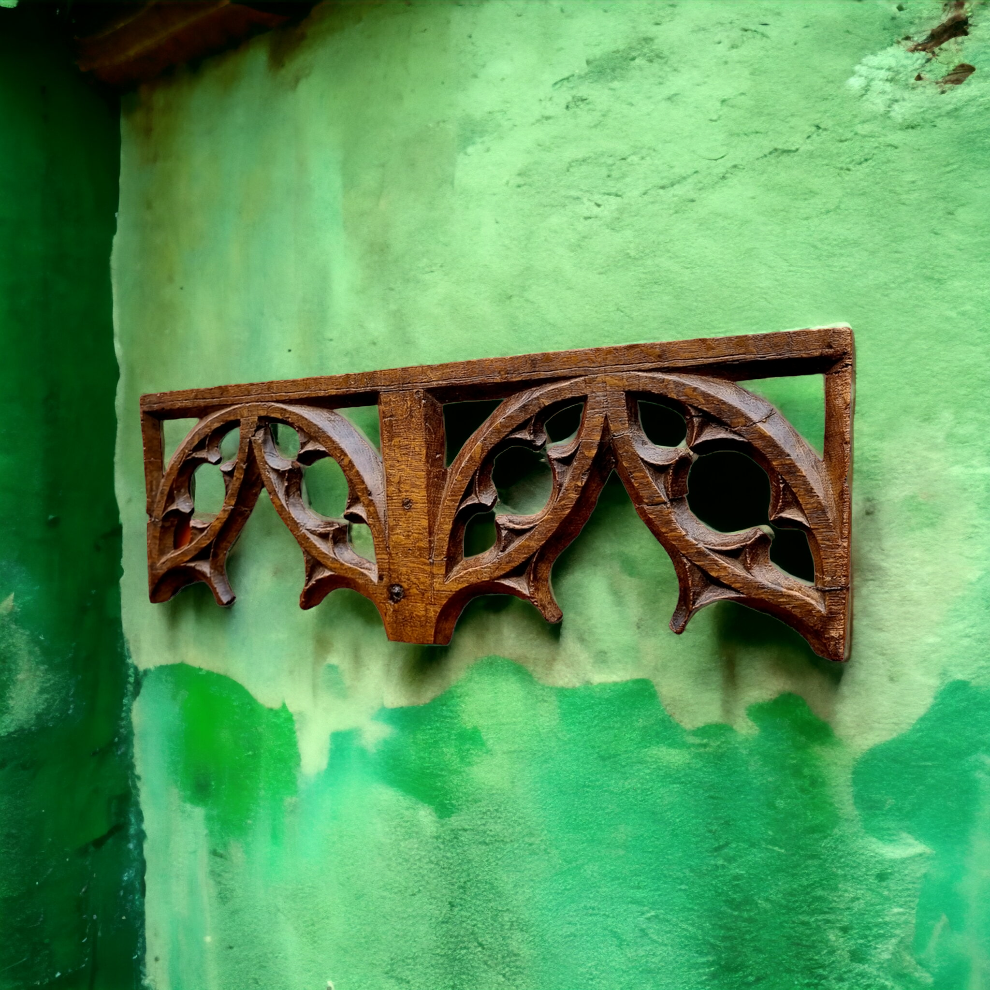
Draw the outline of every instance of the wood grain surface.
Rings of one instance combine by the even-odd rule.
[[[464,604],[480,594],[507,593],[532,602],[551,623],[563,618],[552,592],[551,571],[555,560],[584,527],[610,474],[616,471],[641,518],[672,558],[681,590],[670,628],[679,634],[699,608],[728,599],[774,615],[795,628],[819,655],[835,661],[847,659],[850,639],[850,499],[854,366],[853,333],[847,325],[774,333],[554,352],[362,373],[145,395],[140,399],[147,488],[149,588],[152,602],[165,602],[192,582],[207,583],[221,606],[234,602],[225,562],[263,487],[303,551],[302,608],[314,607],[334,588],[351,588],[375,602],[391,640],[432,644],[448,643]],[[771,482],[770,521],[804,531],[814,562],[813,583],[787,574],[769,559],[772,531],[764,526],[726,534],[706,526],[688,507],[688,472],[698,456],[722,448],[742,451],[763,466]],[[528,516],[496,512],[496,543],[484,552],[465,557],[465,529],[473,516],[499,508],[492,472],[499,453],[518,446],[545,453],[553,479],[546,505]],[[740,380],[821,373],[825,381],[825,445],[821,458],[772,405],[735,383]],[[327,518],[312,510],[305,495],[304,470],[327,456],[338,463],[348,483],[348,499],[342,518]],[[446,467],[443,404],[480,399],[502,400]],[[688,433],[680,446],[662,447],[649,440],[640,420],[640,400],[660,402],[683,416]],[[218,465],[226,485],[223,506],[215,515],[195,512],[194,473],[202,464]],[[377,403],[381,428],[380,451],[338,409]],[[192,416],[199,421],[164,465],[162,421]],[[580,405],[580,424],[572,437],[553,443],[545,426],[557,412]],[[350,536],[354,524],[368,525],[374,542],[374,561],[357,553]],[[291,459],[280,451],[273,432],[281,424],[299,433],[300,449]],[[237,453],[225,460],[220,443],[236,430]]]

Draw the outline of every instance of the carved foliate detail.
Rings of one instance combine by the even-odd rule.
[[[323,380],[319,389],[276,383],[242,388],[237,402],[215,391],[146,397],[144,412],[149,521],[148,540],[150,599],[163,602],[190,583],[206,582],[220,605],[234,600],[226,575],[227,556],[263,488],[302,549],[304,566],[301,606],[312,607],[335,588],[348,587],[376,602],[392,640],[446,643],[466,602],[480,594],[507,593],[532,602],[551,623],[563,618],[551,587],[551,566],[588,520],[609,474],[616,471],[641,518],[671,556],[681,589],[670,627],[680,633],[697,610],[717,600],[732,600],[774,614],[801,632],[821,655],[838,660],[847,654],[849,617],[849,484],[852,396],[851,332],[846,327],[821,330],[650,346],[699,352],[692,368],[666,367],[660,352],[652,362],[640,360],[640,346],[607,350],[612,360],[594,363],[579,351]],[[814,582],[802,581],[778,568],[769,557],[773,532],[766,525],[734,533],[717,532],[695,517],[688,504],[688,476],[696,457],[715,449],[739,449],[761,464],[771,481],[770,520],[805,532],[814,562]],[[529,515],[495,511],[495,545],[479,555],[464,557],[464,531],[473,514],[501,509],[492,476],[496,458],[513,445],[544,453],[551,470],[551,491],[543,508]],[[757,374],[824,372],[826,379],[826,452],[821,458],[773,406],[728,379]],[[506,397],[444,469],[441,400],[470,398],[495,389]],[[325,456],[338,462],[348,483],[348,503],[341,519],[314,513],[305,496],[304,470]],[[659,401],[680,413],[686,423],[686,439],[674,448],[651,442],[640,419],[640,401]],[[381,454],[345,417],[321,403],[367,402],[370,392],[377,394],[382,416]],[[220,511],[208,517],[196,516],[193,475],[204,463],[220,468],[226,495]],[[161,462],[161,418],[193,412],[201,417],[165,468]],[[580,426],[570,439],[551,443],[546,424],[558,411],[580,405]],[[375,544],[374,562],[358,554],[349,537],[354,524],[368,525]],[[281,452],[272,430],[282,423],[298,432],[301,446],[292,458]],[[224,460],[221,445],[233,430],[238,440],[236,455]]]
[[[586,380],[580,380],[528,390],[505,401],[467,442],[451,466],[441,495],[436,532],[437,556],[445,562],[442,587],[451,598],[446,610],[459,612],[465,600],[480,593],[508,593],[531,601],[549,622],[560,622],[562,615],[550,588],[550,572],[555,559],[581,529],[596,501],[604,476],[600,445],[606,417],[601,396],[589,395]],[[464,528],[472,513],[494,508],[498,496],[491,476],[497,455],[515,444],[546,453],[551,470],[552,488],[544,508],[530,515],[497,514],[495,518],[496,540],[492,549],[475,557],[463,557]],[[581,423],[574,439],[550,445],[545,424],[555,413],[577,401],[584,405]]]
[[[351,523],[369,525],[376,546],[384,544],[384,476],[380,454],[348,420],[336,412],[313,407],[271,403],[245,403],[206,417],[191,431],[175,453],[149,506],[149,569],[151,601],[166,601],[182,588],[199,580],[209,585],[219,605],[229,605],[235,600],[226,575],[226,558],[263,489],[303,550],[306,575],[300,605],[311,608],[336,587],[347,587],[375,597],[378,585],[377,565],[356,553],[349,539]],[[342,469],[348,485],[347,505],[342,519],[328,518],[313,511],[303,495],[303,470],[326,456],[335,459]],[[195,513],[193,474],[204,463],[218,466],[224,479],[225,497],[221,511],[203,518]],[[292,459],[281,453],[272,430],[279,424],[293,428],[299,436],[300,448]],[[220,443],[231,430],[240,431],[236,458],[223,462]]]

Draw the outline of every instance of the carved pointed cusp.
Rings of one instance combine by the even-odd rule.
[[[148,535],[150,596],[153,601],[166,601],[185,586],[200,581],[209,586],[219,604],[231,604],[235,598],[226,575],[226,558],[264,486],[275,507],[304,552],[305,580],[301,601],[304,608],[314,606],[334,587],[352,587],[372,597],[378,596],[376,565],[357,554],[349,540],[349,523],[364,522],[370,527],[376,546],[384,546],[384,477],[379,454],[347,419],[326,409],[269,403],[240,404],[201,419],[175,452],[150,502]],[[303,467],[330,456],[340,464],[350,488],[344,519],[322,517],[308,506],[303,489]],[[225,500],[220,512],[207,516],[196,516],[192,478],[197,468],[206,463],[219,466],[225,483]],[[294,428],[300,436],[300,450],[294,459],[281,454],[271,430],[278,422]],[[219,445],[230,429],[240,429],[238,455],[224,462]]]
[[[150,599],[156,602],[167,601],[183,588],[198,582],[206,583],[219,605],[230,605],[235,598],[226,575],[226,559],[256,501],[261,485],[248,445],[255,420],[241,409],[235,408],[202,418],[175,451],[156,489],[149,499],[148,545]],[[206,515],[195,514],[194,473],[203,464],[219,465],[225,486],[224,502],[219,512]],[[219,446],[228,432],[239,429],[238,455],[224,463]]]
[[[599,398],[589,393],[587,378],[528,390],[503,402],[469,440],[450,466],[440,502],[435,536],[436,558],[443,563],[442,590],[445,602],[440,626],[451,629],[461,609],[472,596],[489,593],[508,593],[533,603],[549,622],[559,622],[562,614],[553,596],[550,577],[553,562],[580,531],[591,512],[612,465],[603,452],[604,408]],[[498,495],[491,477],[497,455],[515,444],[546,451],[553,481],[547,502],[537,513],[495,515],[496,542],[488,551],[473,557],[464,558],[464,529],[472,514],[495,507]],[[582,423],[572,440],[550,445],[545,424],[556,412],[582,402]]]
[[[837,326],[776,333],[607,347],[277,382],[235,385],[142,396],[141,409],[147,494],[149,591],[152,601],[164,601],[189,583],[205,581],[221,604],[234,600],[225,573],[225,558],[264,486],[302,549],[305,572],[301,606],[312,607],[335,587],[351,587],[375,601],[391,640],[420,643],[447,643],[462,606],[473,596],[499,591],[532,601],[551,622],[561,617],[549,580],[552,563],[588,519],[610,470],[616,468],[640,515],[671,556],[682,591],[671,625],[680,632],[693,614],[712,601],[731,599],[778,616],[799,631],[820,655],[839,661],[847,656],[851,631],[850,554],[854,354],[851,328]],[[814,582],[802,582],[773,566],[767,527],[720,534],[696,519],[687,502],[689,475],[697,455],[727,447],[746,452],[766,469],[771,487],[769,520],[805,531],[814,561]],[[820,373],[825,379],[824,458],[819,458],[776,410],[732,381]],[[545,453],[552,471],[552,494],[542,510],[526,515],[500,512],[492,472],[498,452],[517,443]],[[306,503],[302,472],[323,457],[336,459],[348,480],[347,503],[340,520],[315,514]],[[447,469],[444,465],[444,403],[505,398]],[[674,406],[687,420],[686,442],[671,448],[650,443],[639,420],[639,397]],[[192,476],[203,463],[219,466],[227,492],[220,512],[196,514]],[[473,513],[496,509],[496,543],[488,552],[464,559],[464,526]],[[381,455],[332,407],[378,404]],[[573,441],[551,444],[546,437],[547,420],[558,408],[581,403],[583,422]],[[163,462],[162,420],[181,417],[199,420],[166,468]],[[294,458],[281,455],[269,431],[280,422],[298,431],[301,446]],[[375,544],[375,563],[355,553],[350,526],[368,524]],[[221,437],[231,429],[239,430],[238,456],[222,462]]]
[[[379,605],[383,597],[376,564],[357,553],[350,540],[350,524],[365,523],[370,528],[377,551],[384,552],[386,538],[385,525],[384,474],[380,455],[352,423],[334,410],[268,402],[258,407],[258,425],[252,441],[262,480],[275,508],[303,550],[305,574],[300,604],[304,609],[314,607],[331,591],[344,586],[360,592]],[[304,468],[327,456],[338,462],[348,484],[348,498],[342,518],[328,518],[314,511],[305,499],[303,480]],[[284,424],[296,430],[300,438],[299,454],[293,460],[281,454],[271,429],[274,424]]]

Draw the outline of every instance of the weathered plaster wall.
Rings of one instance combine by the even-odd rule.
[[[990,189],[990,11],[973,6],[971,35],[948,43],[931,64],[899,39],[924,36],[943,14],[936,2],[508,2],[321,5],[305,23],[143,89],[124,106],[120,221],[114,256],[120,386],[117,489],[124,527],[123,623],[143,679],[134,717],[147,857],[148,975],[158,990],[217,988],[515,988],[978,988],[990,982],[990,719],[988,478],[987,211]],[[372,606],[343,591],[309,614],[299,611],[300,553],[266,501],[254,513],[231,564],[238,604],[220,611],[201,587],[162,607],[147,604],[138,397],[140,392],[580,346],[779,329],[838,321],[855,326],[859,352],[855,493],[856,619],[854,657],[844,671],[826,665],[777,622],[728,604],[706,610],[679,639],[665,629],[677,595],[672,569],[619,488],[608,488],[591,523],[554,572],[564,623],[556,630],[516,600],[476,602],[445,650],[388,644]],[[811,438],[821,429],[820,382],[759,384]],[[963,61],[978,71],[945,93],[932,81]]]
[[[72,66],[70,53],[52,33],[48,9],[32,6],[0,10],[0,797],[0,986],[131,990],[139,985],[143,957],[140,888],[142,864],[132,780],[131,727],[125,707],[131,692],[120,621],[120,528],[113,486],[115,365],[109,259],[115,223],[119,137],[116,105],[96,97]]]

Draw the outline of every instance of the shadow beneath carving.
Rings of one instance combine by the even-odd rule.
[[[458,626],[469,629],[474,625],[483,623],[488,624],[497,616],[500,622],[510,623],[513,629],[523,632],[532,631],[547,636],[555,642],[559,641],[561,632],[561,623],[548,623],[531,603],[506,594],[481,595],[469,602],[462,613]]]
[[[422,687],[439,678],[444,678],[445,671],[450,662],[450,645],[414,645],[406,648],[401,671],[403,685]]]
[[[713,615],[713,628],[723,664],[725,678],[733,680],[736,657],[743,652],[760,652],[787,659],[789,663],[807,664],[825,677],[832,687],[837,687],[843,677],[845,666],[819,657],[797,631],[775,617],[735,602],[725,601],[708,606]]]
[[[338,588],[330,593],[316,608],[321,624],[328,626],[331,630],[343,628],[347,628],[352,624],[360,627],[362,634],[366,635],[375,631],[384,639],[384,625],[380,614],[375,604],[369,599],[358,592],[347,588]]]
[[[510,595],[495,594],[476,597],[466,605],[459,618],[450,645],[404,645],[405,654],[402,665],[403,682],[416,687],[423,687],[439,680],[449,681],[454,674],[453,665],[459,665],[467,658],[479,659],[490,654],[515,658],[517,651],[515,647],[521,642],[533,643],[542,639],[551,650],[559,644],[562,625],[547,623],[533,604]]]
[[[655,544],[666,559],[666,554],[637,515],[631,499],[618,475],[613,471],[606,480],[594,509],[579,535],[563,550],[553,567],[552,580],[565,581],[569,571],[593,565],[593,558],[606,554],[611,549],[620,558],[621,570],[639,576],[639,569],[629,570],[629,554],[616,552],[622,548],[614,546],[617,538],[620,543],[627,543],[631,539],[651,547]],[[676,599],[671,604],[672,612]]]
[[[237,600],[229,607],[218,607],[209,588],[201,582],[188,586],[162,607],[170,634],[178,634],[185,629],[194,636],[198,649],[214,657],[242,651],[277,651],[284,648],[287,627],[307,636],[315,632],[325,649],[359,650],[362,643],[379,644],[386,640],[381,616],[373,602],[351,589],[335,589],[314,610],[301,611],[297,600],[304,582],[304,565],[301,550],[270,501],[267,492],[262,492],[227,560],[227,576]]]
[[[195,583],[182,589],[163,606],[167,624],[173,628],[187,621],[194,621],[199,625],[210,627],[223,626],[230,621],[231,609],[218,606],[210,589],[203,583]]]
[[[228,607],[219,606],[209,588],[204,583],[196,583],[182,589],[169,601],[159,606],[164,616],[164,625],[169,637],[191,636],[199,644],[220,644],[229,640],[237,617],[233,610],[237,603]]]

